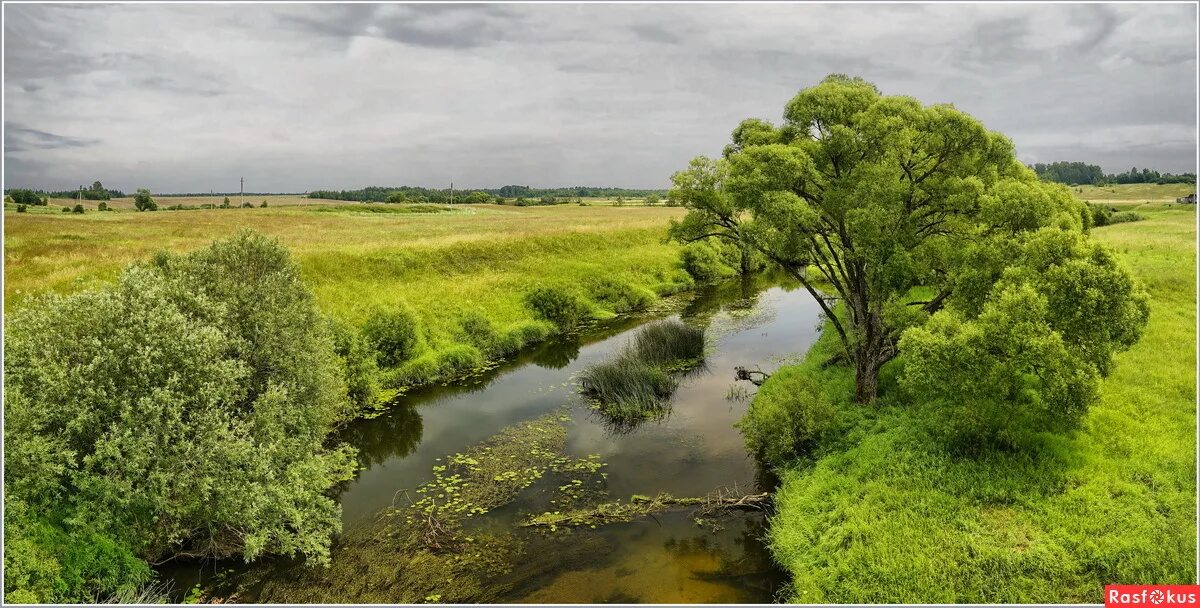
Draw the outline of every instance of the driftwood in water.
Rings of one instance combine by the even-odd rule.
[[[753,371],[742,366],[737,366],[735,369],[735,380],[747,380],[760,387],[770,376],[756,367]]]
[[[732,511],[765,510],[771,506],[773,498],[768,492],[758,494],[742,495],[733,489],[723,488],[702,497],[675,497],[665,493],[652,497],[634,495],[628,503],[616,502],[602,503],[590,508],[561,512],[546,512],[530,518],[520,525],[524,527],[547,527],[553,530],[559,527],[576,527],[628,522],[657,513],[683,507],[695,507],[694,514],[696,518],[712,518]]]

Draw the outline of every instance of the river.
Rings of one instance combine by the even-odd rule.
[[[397,399],[382,416],[353,423],[344,433],[344,439],[359,449],[363,470],[339,495],[346,530],[359,526],[429,479],[438,460],[483,441],[504,427],[569,406],[571,418],[567,433],[566,453],[576,456],[597,455],[606,465],[608,492],[615,498],[666,492],[676,496],[700,496],[724,486],[748,493],[772,490],[773,482],[747,453],[735,424],[745,411],[755,386],[733,378],[735,365],[772,371],[787,357],[803,354],[819,335],[819,308],[806,291],[764,276],[710,286],[673,299],[664,310],[611,323],[540,345],[474,380],[454,386],[426,388]],[[577,531],[562,540],[562,557],[504,592],[500,600],[523,603],[770,603],[787,579],[772,562],[763,539],[766,532],[764,517],[756,513],[723,518],[717,526],[697,526],[688,510],[676,510],[636,521]],[[666,316],[706,326],[711,346],[702,369],[686,377],[673,397],[668,417],[630,429],[614,430],[577,395],[573,377],[586,366],[612,356],[641,325]],[[482,516],[485,525],[509,527],[537,505],[532,496]],[[218,568],[211,564],[179,564],[166,574],[185,587]],[[238,601],[270,601],[241,588]],[[276,568],[271,577],[289,577],[293,568]],[[237,576],[237,568],[220,578],[229,586]],[[590,550],[582,553],[566,550],[585,541]]]

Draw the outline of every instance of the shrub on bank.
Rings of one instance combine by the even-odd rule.
[[[584,301],[572,292],[560,287],[544,286],[533,289],[525,295],[525,303],[538,317],[554,324],[562,331],[569,331],[577,327],[590,317],[590,309]]]
[[[725,263],[717,246],[707,240],[688,244],[681,250],[680,259],[684,270],[697,282],[707,282],[730,277],[736,274],[736,270]]]
[[[353,449],[326,446],[326,438],[336,423],[354,413],[332,336],[287,251],[275,241],[247,232],[186,255],[158,254],[151,263],[129,266],[113,284],[67,296],[50,293],[34,300],[6,318],[4,371],[6,504],[24,503],[33,514],[32,524],[56,527],[52,534],[6,538],[6,569],[10,572],[39,572],[54,579],[52,601],[77,601],[76,586],[100,599],[140,580],[134,569],[120,565],[126,552],[151,561],[182,552],[208,557],[238,556],[250,560],[264,554],[302,555],[317,561],[326,560],[331,537],[340,527],[340,510],[327,491],[354,473]],[[113,568],[121,574],[84,576],[78,586],[70,580],[73,555],[96,568]]]
[[[829,402],[819,382],[802,366],[783,367],[768,379],[759,389],[746,413],[738,424],[748,449],[773,468],[779,469],[810,455],[833,428],[837,415],[836,411]]]
[[[589,294],[597,303],[608,308],[618,314],[647,310],[654,302],[657,296],[648,289],[631,285],[614,278],[603,277],[591,280],[589,286]]]
[[[380,364],[389,367],[393,367],[411,359],[415,356],[419,337],[418,323],[414,314],[407,306],[402,304],[390,310],[376,311],[363,326],[363,334],[368,342],[376,352]]]

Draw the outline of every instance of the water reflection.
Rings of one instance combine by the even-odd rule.
[[[370,467],[392,458],[402,458],[410,454],[421,441],[423,429],[423,419],[414,404],[405,402],[395,403],[385,413],[373,418],[355,420],[340,433],[339,439],[358,448],[358,458],[361,466]]]

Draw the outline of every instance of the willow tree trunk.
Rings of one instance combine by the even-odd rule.
[[[890,357],[891,352],[886,337],[887,333],[880,313],[865,306],[867,311],[859,316],[863,325],[858,333],[861,341],[854,349],[856,390],[856,402],[865,404],[873,402],[878,395],[878,382],[880,369]]]

